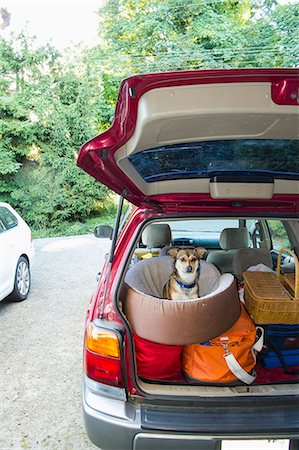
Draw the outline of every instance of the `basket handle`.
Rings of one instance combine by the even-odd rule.
[[[277,265],[276,274],[278,278],[280,275],[280,271],[282,254],[284,253],[288,253],[294,258],[295,268],[295,280],[294,299],[295,299],[299,298],[299,263],[298,258],[294,251],[293,251],[288,248],[282,248],[279,252],[277,261]]]

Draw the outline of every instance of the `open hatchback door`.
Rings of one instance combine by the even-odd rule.
[[[100,182],[119,194],[124,193],[125,199],[140,207],[156,203],[163,211],[174,207],[183,210],[206,202],[221,203],[240,200],[248,206],[255,205],[255,210],[270,207],[272,212],[276,210],[293,213],[298,211],[299,175],[298,141],[299,131],[299,72],[295,69],[243,69],[151,74],[131,77],[122,82],[116,108],[115,118],[111,128],[84,144],[79,153],[78,165]]]

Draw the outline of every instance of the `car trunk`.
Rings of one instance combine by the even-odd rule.
[[[296,392],[298,379],[298,336],[299,326],[291,325],[294,336],[289,336],[287,345],[289,349],[293,348],[295,360],[285,369],[279,362],[277,354],[271,353],[276,359],[274,366],[264,366],[265,349],[263,358],[259,355],[254,369],[256,377],[252,384],[247,385],[243,382],[238,380],[227,382],[192,380],[184,374],[180,377],[173,377],[173,366],[170,367],[170,376],[162,374],[162,378],[157,377],[157,362],[159,358],[155,360],[158,351],[161,355],[160,364],[163,364],[164,359],[176,359],[175,365],[183,357],[177,346],[160,345],[156,330],[153,336],[153,342],[145,332],[145,328],[154,328],[153,322],[156,318],[146,309],[145,296],[149,294],[148,289],[144,292],[139,278],[135,284],[138,295],[142,291],[143,297],[134,296],[133,301],[137,305],[138,301],[142,301],[144,317],[139,316],[140,328],[136,327],[135,320],[131,321],[132,312],[128,312],[124,306],[126,291],[123,285],[132,284],[132,277],[128,278],[128,273],[134,271],[138,265],[149,267],[147,261],[151,261],[159,272],[159,260],[166,258],[165,256],[150,255],[150,259],[136,261],[133,253],[129,263],[124,269],[117,302],[120,311],[129,327],[130,340],[133,351],[132,355],[127,354],[125,358],[132,358],[133,365],[127,364],[133,371],[129,377],[136,377],[136,382],[141,392],[151,396],[169,396],[200,397],[204,396],[211,397],[231,397],[251,394],[260,396],[265,395],[290,395]],[[215,221],[228,221],[230,225],[233,220],[245,220],[241,217],[222,215],[218,218],[214,217]],[[141,375],[139,371],[140,358],[149,358],[149,367],[152,363],[153,373],[141,366]],[[288,223],[293,224],[295,234],[298,226],[298,220],[289,218]],[[165,222],[169,217],[159,217],[159,221],[153,215],[154,223]],[[269,234],[260,245],[269,245]],[[211,219],[211,215],[200,217],[200,221]],[[158,283],[154,275],[150,275],[150,282]],[[177,327],[177,335],[183,334],[182,328]],[[165,302],[160,313],[165,315]],[[175,223],[176,216],[172,214],[171,219]],[[177,220],[182,221],[182,216],[177,216]],[[184,318],[180,317],[179,321],[183,324]],[[155,297],[160,296],[153,290]],[[241,280],[239,287],[243,287]],[[192,215],[192,220],[197,216]],[[180,344],[178,339],[175,344]],[[240,291],[241,296],[245,295]],[[168,365],[165,371],[169,370]],[[185,344],[184,339],[181,343]]]

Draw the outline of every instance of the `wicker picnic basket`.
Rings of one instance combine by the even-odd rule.
[[[249,313],[257,324],[299,324],[299,263],[296,254],[290,249],[284,248],[279,251],[276,274],[269,272],[244,272],[244,285],[245,303]],[[281,258],[284,252],[291,254],[294,259],[295,265],[295,274],[280,274]]]

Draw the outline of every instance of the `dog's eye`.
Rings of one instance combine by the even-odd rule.
[[[192,259],[191,257],[191,262],[195,262],[196,260],[197,259],[193,257]]]
[[[186,259],[184,258],[179,259],[182,261],[180,262],[186,262]]]

